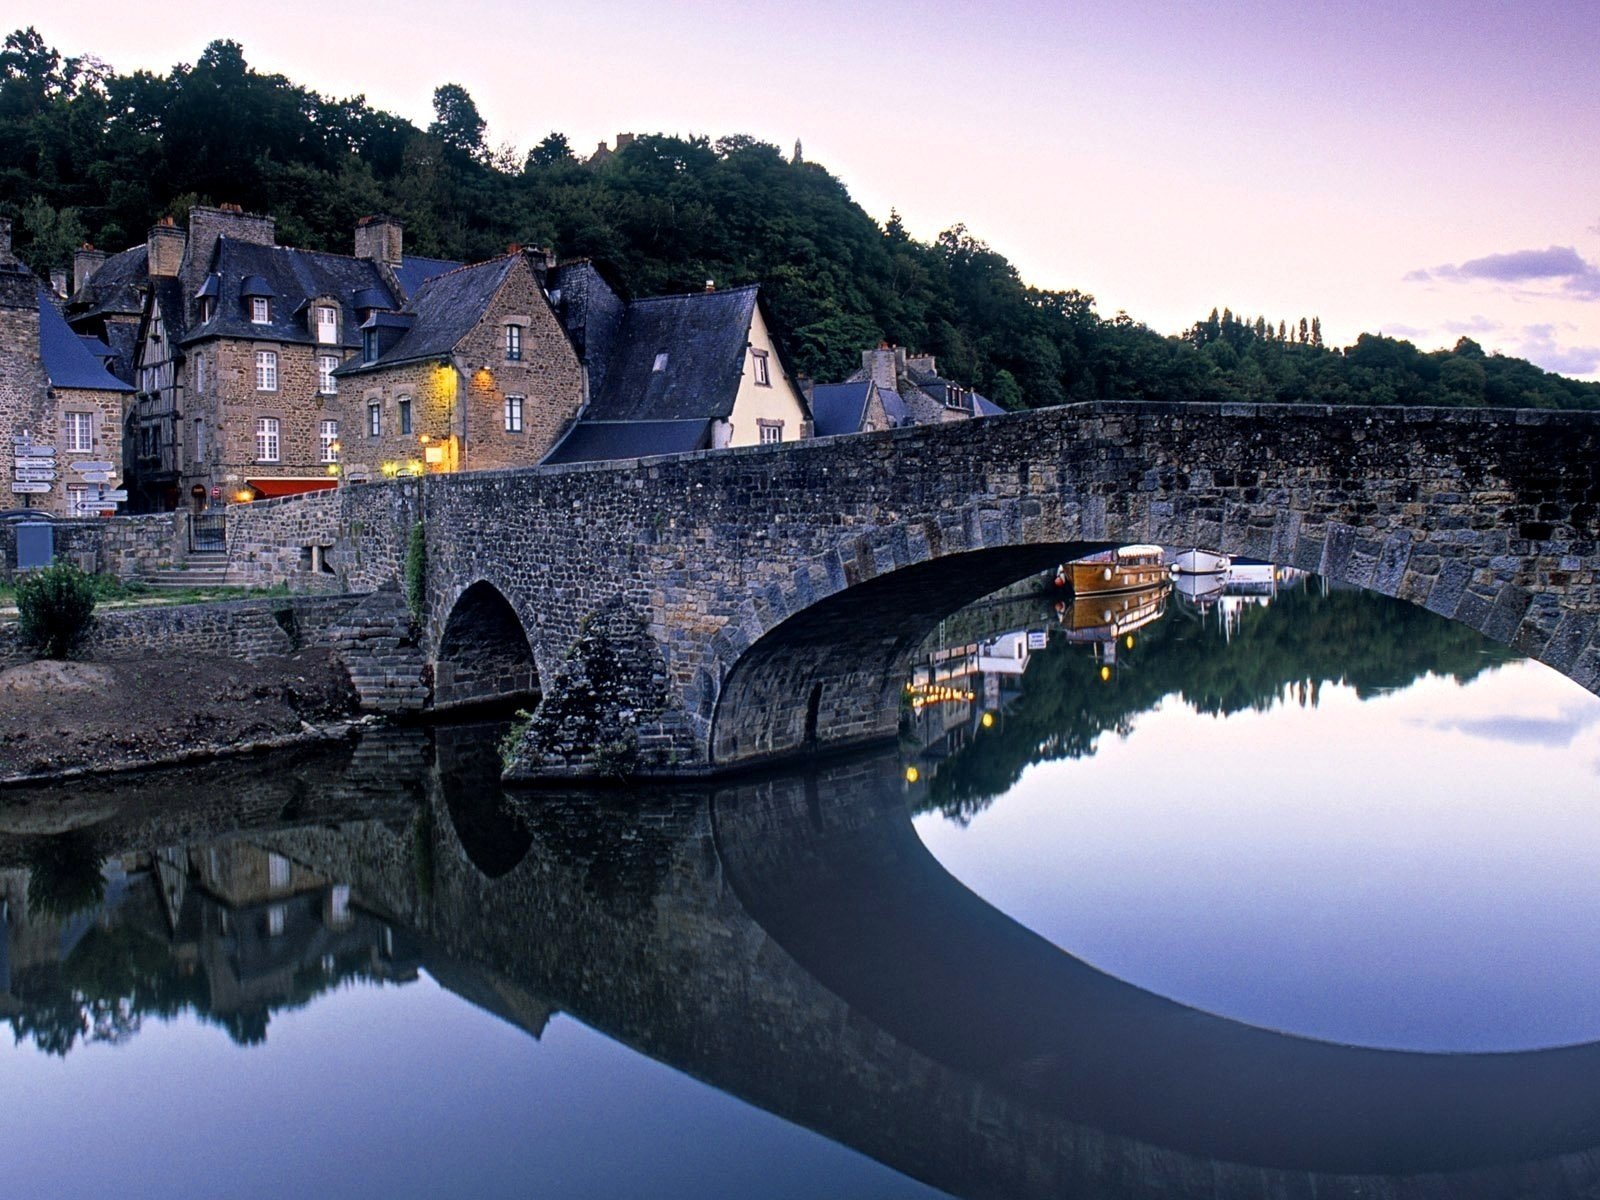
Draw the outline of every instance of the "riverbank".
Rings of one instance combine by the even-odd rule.
[[[0,785],[51,780],[191,762],[225,755],[347,736],[358,719],[356,694],[345,669],[329,649],[309,648],[285,655],[259,655],[249,659],[197,655],[73,662],[36,661],[0,668]]]

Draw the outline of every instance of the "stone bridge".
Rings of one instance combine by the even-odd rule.
[[[360,487],[232,509],[234,566],[243,577],[305,579],[300,563],[326,562],[331,582],[362,592],[399,581],[411,528],[421,522],[429,562],[416,656],[436,708],[513,694],[541,698],[512,763],[513,776],[615,773],[696,774],[893,735],[908,656],[937,619],[995,588],[1102,546],[1139,541],[1207,547],[1305,569],[1430,608],[1600,690],[1599,414],[1522,411],[1102,403],[816,442],[615,463],[444,476]]]

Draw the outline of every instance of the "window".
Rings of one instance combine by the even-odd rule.
[[[256,457],[258,462],[278,462],[280,455],[280,423],[277,418],[261,417],[256,420]]]
[[[68,501],[68,510],[70,516],[83,516],[88,514],[90,502],[88,486],[82,485],[69,485],[65,488]]]
[[[319,305],[316,309],[316,340],[323,344],[333,344],[338,342],[338,310],[332,305]]]
[[[520,361],[522,357],[523,331],[521,326],[509,323],[505,326],[506,346],[506,357],[508,361]]]
[[[70,452],[88,452],[93,450],[93,419],[95,414],[87,412],[66,412],[65,417],[65,449]]]
[[[267,932],[269,937],[275,937],[282,936],[286,927],[286,918],[287,910],[285,905],[275,904],[270,907],[267,914]]]
[[[654,360],[652,372],[660,372],[665,370],[668,360],[668,353],[662,352],[656,355]]]
[[[324,463],[337,462],[337,452],[335,448],[338,442],[338,420],[326,419],[320,422],[319,437],[320,461]]]
[[[778,443],[782,441],[783,421],[758,419],[759,439],[761,444]]]
[[[202,297],[199,301],[199,320],[202,324],[210,321],[214,314],[215,308],[215,300],[211,297]]]
[[[408,398],[402,398],[397,403],[397,411],[400,435],[410,435],[412,431],[412,401]]]
[[[523,433],[524,397],[519,395],[507,395],[505,399],[505,431],[511,433]]]
[[[193,445],[194,461],[198,464],[204,465],[206,458],[205,430],[202,418],[194,418],[193,423]]]
[[[362,351],[363,361],[369,363],[375,361],[378,355],[376,331],[372,329],[364,329],[362,333]]]
[[[752,350],[752,365],[754,382],[761,386],[770,386],[769,357],[767,351]]]
[[[275,351],[259,351],[255,353],[256,376],[256,389],[264,391],[276,391],[278,387],[278,357]]]
[[[204,392],[206,384],[206,359],[201,355],[195,355],[195,378],[194,387],[196,392]]]
[[[271,319],[270,312],[270,301],[266,298],[256,297],[251,299],[251,323],[270,323]]]
[[[367,405],[367,428],[369,437],[376,438],[381,435],[381,405],[377,402],[372,402]]]
[[[268,852],[268,878],[269,888],[276,891],[287,889],[290,883],[291,873],[289,860],[284,856]]]
[[[318,357],[318,391],[325,395],[337,395],[337,382],[333,373],[340,364],[340,360],[337,356],[326,355]]]

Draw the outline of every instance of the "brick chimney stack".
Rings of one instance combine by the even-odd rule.
[[[167,217],[150,228],[147,234],[147,253],[148,273],[151,278],[173,278],[178,276],[183,262],[187,238],[183,230],[177,228],[171,217]]]
[[[73,268],[73,289],[74,293],[82,290],[104,264],[107,258],[107,253],[95,249],[87,242],[74,253]]]

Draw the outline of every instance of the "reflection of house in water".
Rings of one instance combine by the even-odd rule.
[[[349,888],[245,841],[227,841],[192,849],[176,847],[111,861],[104,870],[107,882],[103,901],[71,916],[58,917],[29,910],[27,869],[0,873],[0,898],[5,914],[0,942],[0,1016],[10,1020],[19,1038],[30,1033],[43,1049],[63,1053],[79,1040],[113,1040],[133,1032],[146,1012],[166,1015],[189,1008],[245,1043],[263,1040],[272,1011],[298,1006],[350,979],[409,982],[417,978],[418,960],[408,941],[387,922],[355,905]],[[113,1030],[104,1033],[101,1016],[107,1009],[123,1014]],[[42,1035],[43,1013],[49,1013],[55,1029]]]

